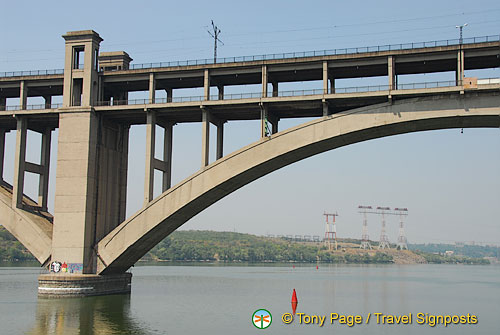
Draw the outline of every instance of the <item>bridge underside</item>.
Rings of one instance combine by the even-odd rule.
[[[306,158],[326,151],[363,141],[389,136],[420,131],[455,128],[489,127],[500,128],[500,94],[496,92],[484,93],[467,93],[410,99],[370,106],[323,117],[265,138],[224,157],[209,165],[165,192],[127,220],[114,229],[98,243],[97,249],[98,255],[97,272],[101,274],[110,274],[124,272],[160,241],[195,215],[232,192],[253,181],[269,173]]]

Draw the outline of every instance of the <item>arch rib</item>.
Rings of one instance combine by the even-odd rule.
[[[490,92],[485,94],[468,93],[464,95],[438,96],[411,99],[360,108],[350,111],[323,117],[262,139],[216,161],[165,192],[116,228],[100,241],[97,248],[98,254],[98,273],[105,274],[124,272],[160,241],[195,215],[227,195],[247,184],[271,172],[298,161],[323,152],[358,142],[394,135],[420,131],[455,128],[488,127],[500,127],[500,92]]]

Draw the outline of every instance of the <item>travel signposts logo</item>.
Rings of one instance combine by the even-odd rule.
[[[253,313],[252,318],[252,322],[255,327],[259,329],[265,329],[269,327],[271,325],[272,321],[272,316],[270,312],[265,309],[258,309]]]

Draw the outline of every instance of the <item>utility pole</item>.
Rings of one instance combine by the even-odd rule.
[[[364,218],[363,222],[362,235],[362,240],[360,246],[361,249],[372,249],[369,239],[367,223],[367,213],[372,210],[372,206],[361,206],[361,205],[357,207],[360,210],[359,213],[362,213]]]
[[[214,64],[216,63],[217,57],[217,42],[223,43],[221,44],[224,45],[224,44],[218,37],[221,32],[221,30],[214,24],[213,20],[211,20],[212,28],[213,31],[207,30],[207,31],[212,38],[214,38]]]
[[[329,251],[334,249],[337,250],[338,245],[337,244],[337,240],[336,229],[335,218],[339,215],[336,213],[326,213],[325,211],[324,215],[326,219],[325,237],[324,240],[325,246],[327,246]],[[329,222],[329,217],[332,217],[332,222]]]

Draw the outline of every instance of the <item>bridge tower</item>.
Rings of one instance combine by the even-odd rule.
[[[62,274],[41,275],[39,279],[39,294],[57,294],[57,286],[64,287],[70,285],[76,291],[90,286],[107,291],[111,281],[116,281],[115,289],[119,292],[130,291],[130,274],[122,274],[105,278],[96,274],[99,257],[96,246],[100,240],[125,219],[127,178],[128,144],[129,124],[110,120],[95,112],[93,107],[96,103],[99,95],[98,62],[99,45],[102,40],[98,34],[91,30],[68,32],[62,37],[66,40],[63,98],[63,107],[59,109],[59,132],[54,217],[51,259],[50,264],[66,264],[67,272]],[[54,280],[58,283],[54,289]],[[81,283],[82,287],[76,284]]]
[[[380,238],[379,244],[378,248],[381,249],[386,249],[384,248],[390,249],[390,246],[387,234],[386,233],[386,223],[385,218],[386,212],[390,210],[390,208],[388,207],[377,207],[377,210],[381,212],[380,213],[382,217],[382,224]]]
[[[325,246],[327,246],[329,251],[330,250],[337,250],[338,245],[337,244],[336,228],[335,219],[338,215],[337,213],[324,213],[326,220],[325,235],[324,240]],[[330,222],[328,217],[332,217],[332,221]]]
[[[400,250],[404,249],[408,250],[407,241],[405,234],[403,219],[403,217],[408,215],[408,209],[406,208],[395,208],[395,211],[398,216],[399,214],[400,221],[399,228],[399,232],[397,246],[396,248]]]
[[[362,211],[358,212],[363,214],[363,221],[362,236],[362,240],[360,246],[361,249],[372,249],[369,239],[367,223],[367,214],[369,210],[373,210],[371,206],[361,206],[361,205],[357,207]]]

